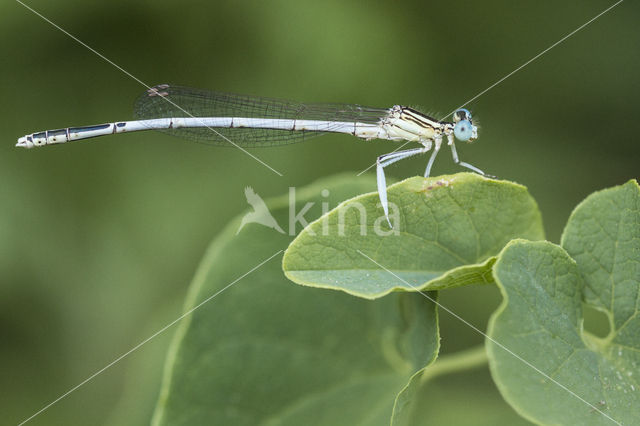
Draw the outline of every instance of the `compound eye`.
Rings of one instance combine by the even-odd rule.
[[[457,139],[461,141],[468,141],[473,135],[473,126],[469,120],[461,120],[456,123],[454,129],[454,134]]]
[[[454,123],[457,123],[463,120],[468,120],[470,121],[472,117],[470,111],[466,109],[463,108],[458,110],[453,114],[453,119]]]

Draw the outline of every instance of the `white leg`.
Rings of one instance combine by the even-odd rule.
[[[479,174],[483,176],[490,176],[486,174],[483,171],[472,165],[465,162],[460,161],[456,150],[454,142],[449,145],[451,146],[451,150],[454,162]]]
[[[384,167],[403,159],[415,155],[426,153],[430,147],[423,147],[386,154],[377,158],[377,184],[380,201],[386,218],[390,227],[392,227],[388,215],[388,208],[386,186],[386,180],[384,172]]]
[[[434,150],[431,155],[426,169],[424,177],[429,177],[432,166],[436,157],[438,153],[442,142],[442,138],[441,137],[435,139],[435,145]]]

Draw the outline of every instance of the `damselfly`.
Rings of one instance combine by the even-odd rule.
[[[163,84],[150,89],[137,99],[135,106],[136,121],[116,122],[97,125],[49,130],[35,133],[19,138],[16,146],[27,148],[62,143],[105,135],[146,130],[159,130],[195,141],[222,146],[251,147],[275,146],[298,142],[323,133],[346,133],[367,140],[380,139],[415,142],[421,147],[385,154],[377,158],[377,187],[383,211],[388,220],[388,206],[384,168],[400,160],[427,152],[433,148],[424,176],[428,177],[437,154],[445,136],[451,149],[454,162],[484,176],[480,169],[459,160],[453,139],[472,143],[477,137],[477,127],[473,125],[471,113],[464,108],[454,112],[452,122],[437,120],[409,107],[397,105],[390,108],[377,108],[346,104],[305,104],[292,101],[246,96]]]

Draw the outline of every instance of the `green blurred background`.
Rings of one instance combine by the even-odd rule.
[[[129,119],[132,103],[144,87],[13,0],[0,3],[0,70],[2,127],[0,148],[1,236],[0,358],[2,383],[1,416],[9,425],[23,420],[177,317],[191,278],[208,243],[232,217],[246,208],[243,188],[250,184],[263,197],[286,193],[288,186],[302,186],[320,177],[343,171],[359,172],[371,164],[376,156],[395,149],[393,142],[363,142],[344,135],[331,135],[298,145],[251,151],[285,175],[281,178],[237,149],[212,148],[157,133],[137,133],[27,151],[14,148],[17,137],[33,131]],[[312,102],[345,102],[376,106],[413,105],[439,116],[451,111],[614,3],[609,1],[440,1],[237,1],[27,0],[27,4],[149,85],[167,83]],[[627,1],[468,105],[483,126],[476,145],[458,145],[461,158],[494,175],[526,185],[540,205],[549,239],[558,243],[563,226],[573,207],[589,193],[637,177],[640,158],[638,108],[640,51],[639,4]],[[157,394],[165,352],[174,330],[168,330],[34,419],[30,424],[138,424],[148,422]],[[458,289],[443,295],[442,302],[481,328],[499,300],[495,289]],[[482,337],[443,314],[443,351],[454,351],[482,342]],[[388,170],[397,179],[423,173],[427,158],[406,160]],[[444,149],[434,167],[434,174],[458,171]]]

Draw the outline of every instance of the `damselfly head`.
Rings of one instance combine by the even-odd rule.
[[[457,139],[461,141],[472,142],[477,138],[477,127],[473,125],[472,120],[472,116],[469,110],[462,108],[453,113],[454,130],[454,134]]]

